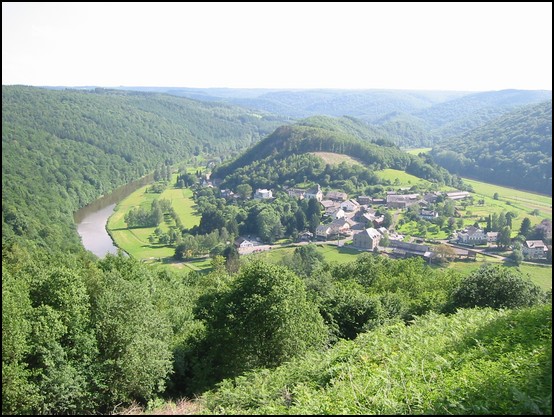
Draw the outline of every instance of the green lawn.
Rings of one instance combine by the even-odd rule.
[[[511,268],[519,269],[523,274],[528,275],[531,280],[532,281],[546,291],[552,288],[552,266],[546,266],[523,263],[518,267],[510,263],[506,263],[499,259],[478,254],[477,257],[477,261],[467,261],[451,262],[446,268],[455,270],[461,273],[465,276],[477,269],[486,263],[490,263],[502,265]],[[433,264],[432,268],[443,268]]]
[[[412,186],[416,184],[424,184],[428,185],[432,184],[428,181],[423,179],[407,173],[403,171],[392,169],[387,169],[383,170],[375,171],[375,174],[380,178],[384,180],[390,180],[393,185],[398,178],[399,183],[398,181],[395,185],[402,186]]]
[[[125,214],[132,209],[140,206],[149,209],[153,200],[164,198],[171,201],[172,205],[185,227],[190,227],[199,224],[200,217],[194,213],[192,195],[192,191],[188,189],[178,189],[170,187],[160,194],[146,192],[148,185],[137,190],[119,203],[109,220],[107,227],[116,245],[135,258],[146,260],[154,260],[172,257],[174,253],[174,248],[170,246],[149,243],[148,237],[154,232],[155,227],[128,229],[124,219]],[[159,225],[162,231],[166,232],[174,225],[173,221],[166,216],[166,220]],[[171,183],[175,183],[176,173]]]

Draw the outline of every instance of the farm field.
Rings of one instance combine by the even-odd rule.
[[[432,148],[414,148],[412,149],[406,149],[405,152],[410,154],[417,155],[421,153],[426,153],[430,152]]]
[[[312,152],[310,153],[322,159],[326,163],[332,165],[338,165],[343,162],[344,162],[350,165],[363,165],[361,162],[347,155],[329,152]]]

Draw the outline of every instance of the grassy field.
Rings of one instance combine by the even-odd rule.
[[[523,263],[518,267],[511,263],[506,263],[499,259],[478,254],[476,262],[472,261],[451,262],[446,268],[455,270],[461,273],[465,276],[474,271],[486,263],[500,264],[509,268],[517,269],[525,275],[528,275],[531,281],[538,285],[545,291],[552,288],[552,266],[546,266]],[[437,266],[432,267],[441,268]]]
[[[334,153],[328,152],[310,152],[314,155],[319,157],[326,163],[332,165],[337,165],[343,162],[345,162],[350,165],[363,165],[361,162],[347,155],[343,154]]]
[[[172,205],[185,227],[190,227],[199,224],[200,217],[194,213],[192,195],[192,191],[188,189],[178,189],[170,187],[160,194],[146,192],[149,186],[143,186],[118,204],[113,215],[109,219],[107,227],[116,245],[135,258],[144,260],[155,261],[174,256],[174,247],[156,244],[150,244],[148,237],[154,233],[155,227],[128,229],[124,219],[125,214],[133,208],[142,207],[149,209],[154,199],[167,199],[171,201]],[[167,215],[165,220],[159,226],[162,231],[167,232],[175,223]],[[175,184],[176,176],[175,174],[171,184]]]
[[[445,268],[456,270],[465,276],[486,263],[494,263],[503,265],[510,268],[517,268],[523,273],[529,276],[531,280],[545,290],[551,289],[552,285],[552,268],[549,266],[533,265],[524,263],[517,267],[510,263],[505,263],[500,259],[477,254],[477,261],[466,261],[452,262]],[[333,262],[342,263],[354,261],[362,252],[347,246],[338,248],[334,245],[318,244],[316,246],[318,252],[322,254],[326,262]],[[284,257],[292,255],[296,247],[285,247],[273,249],[267,251],[246,256],[246,259],[263,259],[278,264],[282,263]],[[436,265],[432,265],[432,267],[441,269],[445,267]]]
[[[416,184],[423,184],[430,185],[431,183],[426,180],[407,173],[403,171],[392,169],[384,169],[386,170],[375,171],[375,174],[380,178],[384,180],[388,180],[394,184],[397,179],[400,182],[395,185],[404,186],[412,186]]]

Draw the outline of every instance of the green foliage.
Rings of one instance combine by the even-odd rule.
[[[262,117],[250,116],[248,111],[226,105],[203,103],[181,98],[156,94],[129,93],[98,89],[93,91],[53,90],[19,86],[2,86],[2,184],[3,242],[24,237],[40,242],[46,247],[75,248],[79,243],[72,219],[73,212],[116,188],[153,171],[158,167],[173,164],[191,155],[198,144],[209,152],[227,153],[250,144],[282,123]],[[167,168],[164,174],[160,177],[167,177]]]
[[[497,265],[486,264],[479,269],[473,272],[463,280],[459,284],[454,290],[452,294],[452,308],[490,307],[495,308],[519,308],[531,306],[537,304],[543,297],[543,293],[541,289],[520,273],[511,269],[503,268]]]
[[[248,373],[233,380],[225,380],[217,388],[201,397],[208,414],[376,415],[453,414],[481,414],[506,415],[551,414],[552,366],[552,351],[551,304],[518,311],[462,310],[451,316],[428,315],[418,318],[409,326],[398,324],[382,327],[359,336],[355,341],[342,341],[328,351],[310,354],[270,371],[262,370]]]
[[[253,262],[243,268],[231,282],[229,288],[215,294],[210,294],[200,299],[199,306],[206,306],[199,311],[206,325],[206,336],[199,350],[202,354],[200,367],[209,375],[204,375],[205,383],[210,384],[223,378],[236,375],[244,371],[260,367],[274,367],[312,349],[322,347],[327,335],[322,320],[315,306],[307,300],[303,282],[293,273],[284,268],[260,262]]]
[[[236,159],[215,169],[213,176],[225,179],[224,185],[234,187],[247,181],[254,187],[272,187],[290,182],[296,184],[306,180],[323,182],[328,174],[332,179],[345,181],[353,177],[368,184],[378,183],[378,178],[370,171],[388,168],[398,169],[431,181],[450,184],[455,180],[444,170],[433,164],[430,158],[407,154],[382,138],[377,138],[370,142],[363,139],[363,134],[356,131],[345,130],[338,121],[331,119],[323,119],[330,122],[321,124],[300,122],[292,126],[284,126],[277,129],[269,136],[255,145]],[[321,159],[305,153],[322,151],[344,154],[354,157],[363,162],[364,166],[341,164],[337,167],[324,164]],[[348,171],[348,176],[344,176],[343,170]]]
[[[551,195],[552,182],[552,100],[540,104],[530,105],[514,111],[460,136],[440,143],[431,153],[437,162],[454,173],[495,183]]]

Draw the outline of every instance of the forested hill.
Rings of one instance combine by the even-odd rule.
[[[528,106],[500,117],[485,125],[436,146],[432,151],[433,158],[440,164],[454,173],[495,183],[551,195],[552,191],[552,100],[540,104]]]
[[[443,140],[482,125],[493,119],[522,106],[539,103],[552,98],[552,92],[539,90],[508,90],[477,92],[384,90],[278,90],[234,89],[204,89],[161,87],[146,87],[142,90],[163,92],[207,101],[226,102],[297,118],[321,115],[336,116],[351,116],[372,124],[394,140],[397,145],[405,147],[414,147],[431,146]]]
[[[388,168],[403,170],[419,177],[442,183],[451,183],[452,177],[443,169],[418,156],[405,153],[387,139],[386,135],[382,138],[368,139],[376,135],[374,130],[364,128],[363,124],[347,119],[336,119],[329,117],[319,117],[305,120],[293,125],[279,127],[269,136],[256,144],[236,159],[219,167],[214,171],[213,176],[219,178],[225,178],[228,186],[235,186],[241,182],[249,182],[253,186],[269,186],[282,185],[285,177],[306,175],[312,177],[310,169],[319,170],[320,166],[308,166],[314,163],[306,153],[323,151],[343,154],[358,158],[370,171]],[[303,157],[303,161],[298,160]]]
[[[73,246],[79,241],[71,218],[74,211],[115,188],[150,172],[162,164],[172,164],[201,151],[228,153],[245,147],[284,123],[284,119],[223,104],[201,102],[167,95],[98,89],[90,91],[64,90],[52,90],[19,86],[2,86],[2,242],[16,235],[23,236],[55,246]]]

